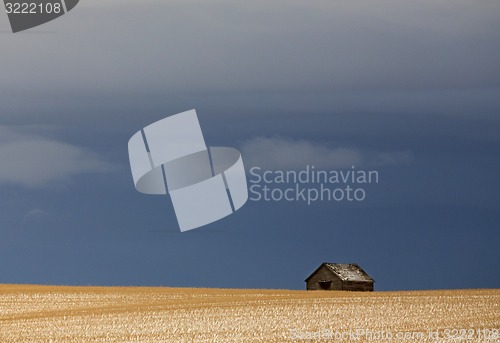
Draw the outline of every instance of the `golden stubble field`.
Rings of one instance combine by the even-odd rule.
[[[360,293],[356,292],[341,292],[270,290],[161,288],[127,287],[74,287],[11,285],[0,285],[0,342],[245,342],[500,342],[498,331],[500,327],[500,290],[464,290]]]

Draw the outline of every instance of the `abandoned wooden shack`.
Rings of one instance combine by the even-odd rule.
[[[328,263],[324,262],[305,280],[307,290],[335,290],[358,291],[374,291],[374,280],[360,267],[356,264],[348,264]]]

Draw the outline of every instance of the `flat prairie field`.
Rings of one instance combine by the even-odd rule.
[[[236,342],[480,342],[500,342],[500,289],[486,290],[458,290],[379,292],[298,291],[280,290],[159,288],[139,287],[75,287],[20,285],[0,285],[0,342]]]

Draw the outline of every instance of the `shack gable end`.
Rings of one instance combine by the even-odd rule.
[[[309,290],[322,290],[341,289],[342,285],[342,280],[325,265],[321,265],[306,281],[308,291]]]

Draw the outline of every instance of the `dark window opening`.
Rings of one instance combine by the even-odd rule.
[[[330,289],[330,288],[332,281],[330,280],[322,280],[318,282],[321,288],[327,290],[325,289]]]

